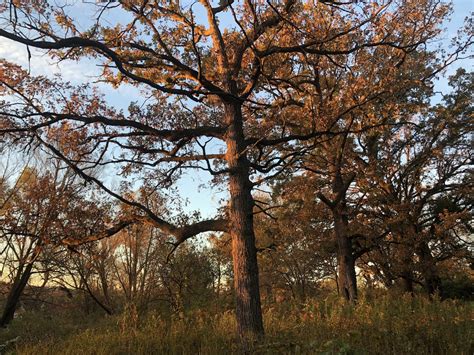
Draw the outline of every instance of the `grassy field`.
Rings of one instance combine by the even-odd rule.
[[[356,306],[346,305],[332,295],[323,299],[307,300],[304,304],[284,303],[265,306],[266,340],[255,347],[254,353],[261,354],[472,354],[474,350],[473,302],[429,300],[422,297],[375,295],[363,297]],[[32,354],[216,354],[239,353],[239,348],[235,333],[235,320],[231,310],[216,314],[200,310],[191,312],[183,316],[165,317],[151,311],[142,317],[133,312],[125,312],[120,315],[109,317],[94,315],[84,316],[74,314],[50,315],[43,313],[24,314],[20,319],[16,319],[9,328],[0,331],[0,343],[5,344],[8,340],[17,339],[6,346],[5,353]]]

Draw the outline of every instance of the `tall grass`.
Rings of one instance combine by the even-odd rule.
[[[303,304],[289,302],[266,306],[264,316],[267,334],[264,341],[255,347],[254,352],[260,354],[472,354],[474,349],[473,303],[450,300],[442,301],[437,299],[431,300],[422,297],[379,295],[375,297],[363,297],[356,306],[347,305],[332,295],[324,299],[308,300]],[[86,319],[79,317],[62,317],[49,319],[39,314],[32,314],[15,321],[9,329],[0,333],[2,341],[20,336],[12,351],[19,354],[226,354],[239,352],[235,320],[232,311],[215,314],[200,309],[180,317],[165,317],[153,312],[141,317],[132,312],[126,312],[119,316],[89,320],[85,323],[76,323]]]

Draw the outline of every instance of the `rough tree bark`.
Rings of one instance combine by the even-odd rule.
[[[253,225],[253,199],[251,194],[252,186],[249,177],[249,162],[245,153],[245,143],[241,107],[240,103],[225,103],[224,107],[228,128],[225,139],[227,147],[226,160],[228,164],[229,174],[230,205],[229,212],[229,225],[232,242],[232,251],[236,305],[236,312],[239,336],[244,339],[257,339],[262,337],[264,333],[260,299],[257,258],[257,253],[255,245],[255,237]]]
[[[357,282],[355,268],[355,259],[353,251],[352,241],[348,235],[348,223],[347,214],[343,203],[340,207],[333,210],[333,216],[335,228],[335,235],[338,248],[338,266],[339,280],[338,284],[339,290],[339,294],[351,302],[355,302],[357,299]]]

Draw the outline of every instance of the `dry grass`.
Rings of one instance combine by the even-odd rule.
[[[255,353],[265,354],[473,354],[473,304],[468,302],[431,300],[421,297],[382,295],[363,297],[356,307],[345,304],[333,296],[316,300],[309,300],[303,304],[287,303],[269,305],[265,310],[266,340],[255,347]],[[190,313],[183,318],[164,317],[152,312],[141,318],[135,314],[125,313],[119,316],[95,319],[81,316],[57,317],[50,318],[42,314],[29,314],[14,322],[10,328],[0,332],[2,342],[19,336],[17,343],[11,347],[11,352],[21,354],[216,354],[239,353],[239,348],[235,333],[235,319],[231,311],[218,314],[210,314],[201,310]]]

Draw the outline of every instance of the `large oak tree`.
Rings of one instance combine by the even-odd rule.
[[[177,245],[189,238],[206,231],[225,231],[231,234],[238,330],[241,337],[258,337],[263,335],[253,217],[255,203],[251,189],[288,166],[300,152],[281,153],[280,146],[287,150],[297,141],[338,134],[338,130],[329,130],[317,122],[325,117],[318,114],[307,117],[307,124],[301,125],[292,123],[314,102],[297,89],[306,82],[314,83],[314,77],[305,74],[317,70],[317,58],[337,67],[344,66],[363,52],[369,62],[375,48],[387,48],[395,67],[408,54],[437,34],[437,24],[448,8],[437,1],[393,1],[345,3],[324,0],[313,4],[287,0],[280,3],[247,0],[240,2],[229,1],[214,5],[207,0],[189,4],[143,0],[82,5],[97,10],[92,24],[87,25],[71,14],[74,9],[41,2],[24,3],[11,1],[1,7],[0,36],[32,48],[42,49],[57,60],[92,58],[104,67],[100,80],[116,86],[130,84],[142,89],[150,99],[148,105],[131,105],[128,113],[115,110],[87,86],[75,87],[57,80],[30,77],[17,66],[1,62],[0,87],[5,94],[0,107],[2,136],[29,138],[65,161],[87,181],[94,183],[124,203],[137,208],[137,213],[106,230],[79,240],[66,240],[71,245],[109,236],[132,223],[144,221],[175,237]],[[226,178],[229,204],[224,217],[187,224],[173,224],[143,204],[108,187],[107,183],[89,173],[90,168],[114,163],[122,168],[122,173],[143,174],[150,185],[157,187],[169,184],[186,168],[206,170],[214,176]],[[348,105],[342,105],[329,116],[334,128],[340,117],[370,101],[372,96],[359,95]],[[51,131],[60,132],[61,140],[51,139]],[[215,141],[222,141],[224,149],[216,149]],[[121,149],[121,156],[114,156],[112,149]],[[73,149],[80,149],[82,154],[70,154]]]

